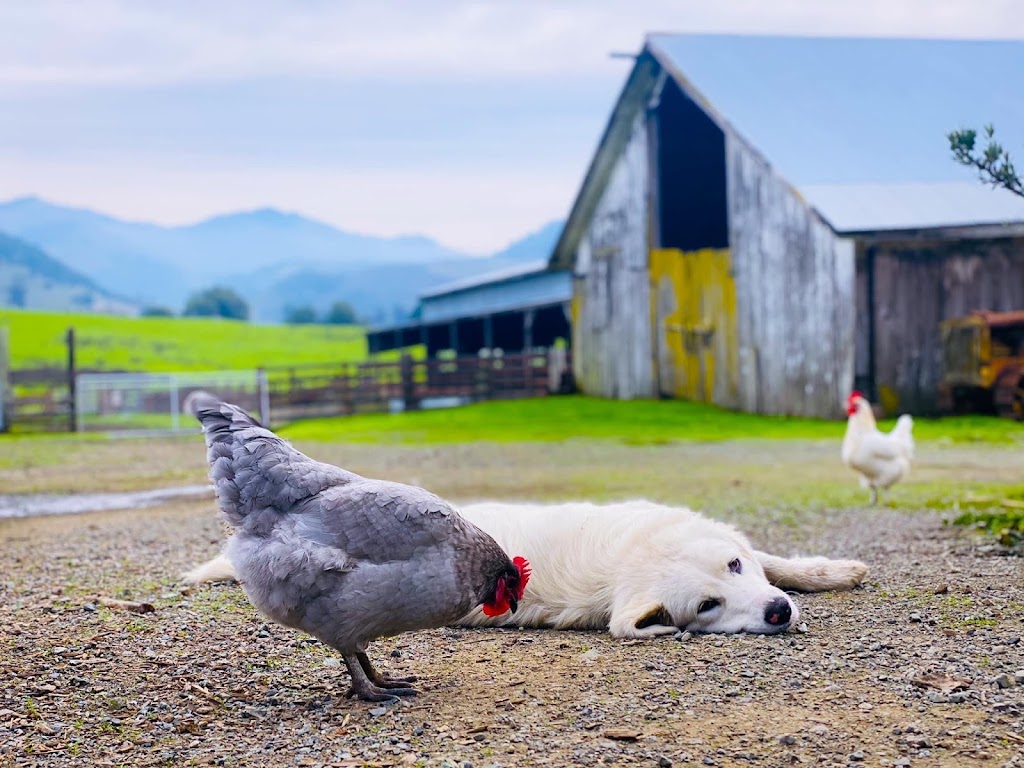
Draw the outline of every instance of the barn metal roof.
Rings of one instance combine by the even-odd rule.
[[[547,269],[547,260],[532,260],[514,266],[448,282],[419,294],[419,298],[424,299],[431,298],[472,289],[480,285],[518,279]]]
[[[471,317],[569,302],[572,295],[571,276],[569,272],[548,270],[545,261],[527,263],[517,267],[481,275],[446,285],[421,295],[418,311],[420,322],[435,323],[462,317]]]
[[[804,185],[798,190],[812,207],[839,233],[861,233],[1016,224],[1024,222],[1024,199],[1005,190],[988,187],[976,181],[958,182]]]

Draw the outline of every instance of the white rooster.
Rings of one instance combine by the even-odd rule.
[[[911,416],[905,414],[900,416],[891,432],[885,433],[879,431],[870,404],[860,392],[853,391],[847,399],[848,424],[842,445],[841,456],[843,463],[859,474],[861,486],[871,490],[871,505],[877,502],[879,489],[885,490],[908,476],[914,455],[914,443],[912,435],[913,421]]]

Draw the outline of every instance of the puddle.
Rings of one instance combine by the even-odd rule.
[[[181,498],[208,496],[212,499],[214,494],[212,485],[207,484],[184,486],[135,492],[80,494],[44,494],[0,495],[0,519],[52,515],[78,514],[88,512],[141,508],[158,505]]]

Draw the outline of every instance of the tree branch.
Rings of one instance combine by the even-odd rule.
[[[947,136],[954,159],[962,165],[976,169],[982,182],[989,184],[994,187],[1001,187],[1019,196],[1024,198],[1024,184],[1013,163],[1007,150],[994,140],[994,127],[989,125],[984,127],[984,136],[987,144],[983,150],[977,147],[977,131],[970,129],[952,131]]]

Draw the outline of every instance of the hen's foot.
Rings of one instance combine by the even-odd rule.
[[[378,684],[369,677],[359,656],[365,658],[365,654],[347,654],[343,656],[353,683],[346,693],[346,699],[357,696],[361,699],[373,702],[397,702],[399,696],[411,696],[419,693],[416,689],[407,687],[405,683],[397,681],[382,680],[382,684]],[[374,676],[380,677],[370,665],[370,670],[374,672]]]
[[[394,688],[394,689],[407,687],[411,684],[417,682],[417,676],[393,677],[379,673],[373,666],[365,652],[359,652],[355,654],[363,670],[366,674],[369,680],[375,685],[382,688]]]
[[[365,686],[358,686],[354,683],[345,693],[346,698],[358,697],[363,700],[374,702],[387,702],[391,703],[398,702],[400,696],[412,696],[420,693],[416,689],[405,687],[379,687],[371,683]]]

